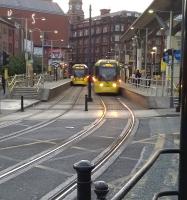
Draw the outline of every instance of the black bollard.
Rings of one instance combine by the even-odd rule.
[[[108,185],[103,181],[98,181],[94,183],[95,186],[95,190],[94,190],[97,196],[97,200],[106,200],[107,193],[109,192]]]
[[[23,96],[21,96],[21,112],[24,112],[24,107]]]
[[[81,160],[73,165],[73,166],[77,173],[77,200],[91,200],[91,172],[95,165],[90,163],[90,161],[86,160]]]
[[[88,111],[88,95],[85,95],[85,111]]]

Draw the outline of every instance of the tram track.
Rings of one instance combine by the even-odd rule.
[[[82,92],[83,88],[80,88],[75,96],[77,97],[73,100],[73,101],[72,105],[62,113],[58,115],[57,116],[52,118],[38,123],[31,126],[25,128],[21,130],[10,133],[0,137],[0,143],[13,138],[18,137],[27,133],[29,133],[36,130],[44,127],[54,122],[59,118],[66,114],[68,112],[73,108],[80,97]],[[55,106],[56,106],[56,104],[62,101],[66,96],[67,95],[63,95],[63,96],[59,98],[51,105],[44,110],[38,112],[30,115],[26,118],[23,119],[25,120],[31,118],[33,116],[40,115],[38,114],[44,113],[44,112],[49,110]],[[22,122],[22,119],[20,119],[15,122],[9,122],[10,125],[17,125],[17,124]],[[2,124],[1,126],[0,124],[0,128],[7,128],[7,126]]]
[[[65,91],[65,94],[61,95],[59,96],[61,97],[58,97],[52,100],[53,103],[48,106],[48,107],[40,109],[42,108],[40,108],[37,112],[29,114],[28,116],[21,117],[17,120],[9,121],[1,122],[0,125],[0,129],[5,128],[6,128],[12,125],[16,125],[20,123],[24,120],[27,120],[34,116],[41,114],[49,110],[55,106],[64,99],[67,95],[66,93],[67,91]],[[72,94],[74,88],[72,87],[68,90],[68,93]],[[78,95],[80,92],[81,91],[78,91]]]
[[[88,126],[81,131],[73,135],[69,138],[68,138],[60,144],[56,145],[53,147],[47,150],[25,160],[20,162],[19,163],[4,170],[0,172],[0,184],[2,184],[12,179],[37,166],[59,154],[70,147],[74,144],[77,143],[91,134],[95,132],[98,128],[102,126],[105,121],[106,114],[108,105],[107,107],[105,104],[103,99],[102,101],[103,107],[104,108],[102,116],[98,119],[97,119],[89,126]],[[100,167],[104,165],[104,163],[108,161],[113,154],[119,149],[121,144],[125,141],[128,136],[128,131],[130,135],[133,128],[134,119],[130,118],[129,119],[127,125],[123,130],[124,133],[121,133],[119,137],[107,148],[98,155],[93,161],[96,166],[92,174],[96,174],[100,168]],[[68,195],[70,191],[74,190],[76,188],[75,177],[73,175],[72,179],[68,179],[66,185],[66,181],[63,185],[64,185],[62,190],[62,188],[57,192],[50,197],[44,198],[45,199],[60,199],[64,198],[60,196],[66,196]]]
[[[103,107],[103,111],[102,115],[89,126],[86,128],[77,133],[71,137],[66,139],[65,141],[60,144],[54,146],[46,151],[25,160],[0,172],[0,184],[12,178],[12,177],[24,172],[25,171],[31,168],[32,166],[37,165],[52,157],[62,151],[70,145],[71,145],[84,137],[85,137],[90,134],[97,128],[102,124],[104,117],[106,113],[106,108],[103,102],[102,103]],[[51,123],[52,123],[64,114],[64,113],[54,119],[49,121],[48,124]],[[79,94],[76,100],[77,101],[79,97]],[[70,110],[68,109],[67,111],[66,109],[66,113]],[[41,124],[40,127],[41,129]],[[13,137],[12,135],[11,138]]]
[[[118,100],[120,103],[122,105],[129,111],[130,115],[128,122],[126,126],[123,130],[122,132],[109,147],[102,152],[101,151],[100,155],[95,158],[92,162],[95,166],[95,167],[92,171],[92,176],[95,176],[95,178],[99,175],[96,175],[101,168],[121,147],[127,139],[132,133],[133,129],[135,126],[135,117],[133,111],[123,102],[119,99]],[[40,199],[42,200],[46,199],[51,200],[60,200],[66,198],[69,194],[74,192],[76,189],[76,176],[73,176],[72,179],[71,179],[67,181],[67,185],[63,184],[63,188],[61,189],[57,189],[53,190],[55,191],[54,195],[52,191],[47,195],[44,197]]]

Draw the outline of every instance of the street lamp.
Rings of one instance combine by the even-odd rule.
[[[52,33],[57,34],[58,32],[58,30],[50,31],[52,30],[46,30],[44,31],[39,28],[35,28],[29,31],[32,33],[34,31],[39,31],[40,33],[40,38],[42,42],[42,73],[41,71],[43,77],[44,69],[44,34],[47,33]]]
[[[42,20],[43,21],[47,20],[43,17],[38,18],[38,16],[36,19],[35,14],[34,12],[31,16],[31,18],[21,18],[12,16],[12,10],[9,10],[7,14],[8,14],[8,19],[10,20],[15,19],[20,20],[24,20],[25,22],[25,42],[23,44],[23,48],[25,52],[26,68],[26,78],[28,78],[28,40],[27,42],[28,38],[28,20],[32,20],[32,24],[35,24],[35,20],[38,19]]]

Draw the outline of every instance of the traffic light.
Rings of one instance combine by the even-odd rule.
[[[7,65],[9,62],[9,54],[7,54],[4,50],[3,53],[3,65]]]

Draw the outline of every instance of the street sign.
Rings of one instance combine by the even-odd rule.
[[[165,63],[169,63],[169,54],[166,50],[163,54],[163,60]]]
[[[56,68],[60,67],[60,63],[56,62],[52,62],[51,65],[52,66]]]
[[[180,61],[181,59],[181,51],[179,50],[174,50],[174,56],[177,61]]]

